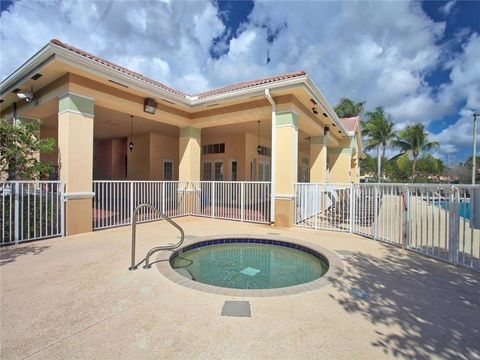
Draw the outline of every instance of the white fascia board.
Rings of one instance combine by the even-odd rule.
[[[322,106],[323,106],[327,113],[339,129],[342,131],[343,135],[348,136],[348,132],[343,125],[332,107],[318,88],[311,79],[307,77],[306,82],[307,87],[313,95],[313,96],[319,100]]]
[[[168,100],[189,106],[189,101],[182,97],[171,93],[158,87],[136,78],[127,74],[124,74],[117,70],[82,56],[56,45],[51,45],[55,47],[56,59],[64,63],[88,72],[107,80],[112,80],[125,85],[132,89],[146,93],[152,97],[166,98]]]
[[[243,97],[249,95],[260,95],[264,97],[265,89],[273,90],[277,90],[288,87],[294,85],[298,85],[304,83],[307,75],[303,75],[297,77],[259,85],[228,92],[199,99],[196,97],[192,97],[191,104],[193,106],[213,102],[218,102],[224,100],[229,100]]]
[[[10,92],[17,87],[17,84],[27,77],[31,77],[34,72],[38,72],[39,68],[45,65],[49,62],[53,60],[55,53],[51,48],[48,43],[34,55],[0,83],[0,96],[4,96],[6,94]]]

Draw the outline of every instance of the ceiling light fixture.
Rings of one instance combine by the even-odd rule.
[[[131,121],[131,131],[130,142],[128,146],[130,151],[132,151],[134,147],[133,140],[133,115],[130,115]]]

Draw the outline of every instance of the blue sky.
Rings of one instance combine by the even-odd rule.
[[[243,2],[105,1],[18,0],[14,2],[2,0],[0,20],[0,78],[5,77],[52,38],[57,38],[118,63],[184,91],[193,93],[229,83],[303,69],[307,72],[333,105],[343,96],[367,101],[367,110],[383,104],[391,115],[398,129],[415,122],[422,122],[441,146],[434,154],[445,159],[450,151],[453,161],[461,161],[471,154],[472,112],[480,109],[480,2],[476,1],[314,2]]]

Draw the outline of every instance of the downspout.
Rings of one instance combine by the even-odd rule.
[[[275,217],[275,186],[276,180],[275,182],[276,159],[276,105],[270,93],[269,89],[265,89],[265,95],[267,99],[270,103],[272,107],[271,122],[271,183],[271,190],[270,199],[271,197],[270,206],[270,223],[273,224]]]

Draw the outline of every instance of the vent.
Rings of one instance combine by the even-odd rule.
[[[330,125],[335,127],[337,125],[333,123]]]
[[[325,113],[323,113],[324,118],[325,117],[327,117],[329,116]]]
[[[214,103],[216,104],[211,104],[204,106],[207,107],[211,107],[219,105],[218,103]]]
[[[38,80],[41,76],[42,78],[42,74],[38,73],[34,75],[31,77],[31,79],[36,80]]]
[[[312,98],[309,100],[315,105],[317,105],[317,102]]]
[[[128,88],[128,86],[121,83],[117,82],[113,80],[107,80],[110,82],[123,87],[126,88]]]
[[[20,92],[22,90],[18,88],[15,89],[11,92],[16,94]]]

